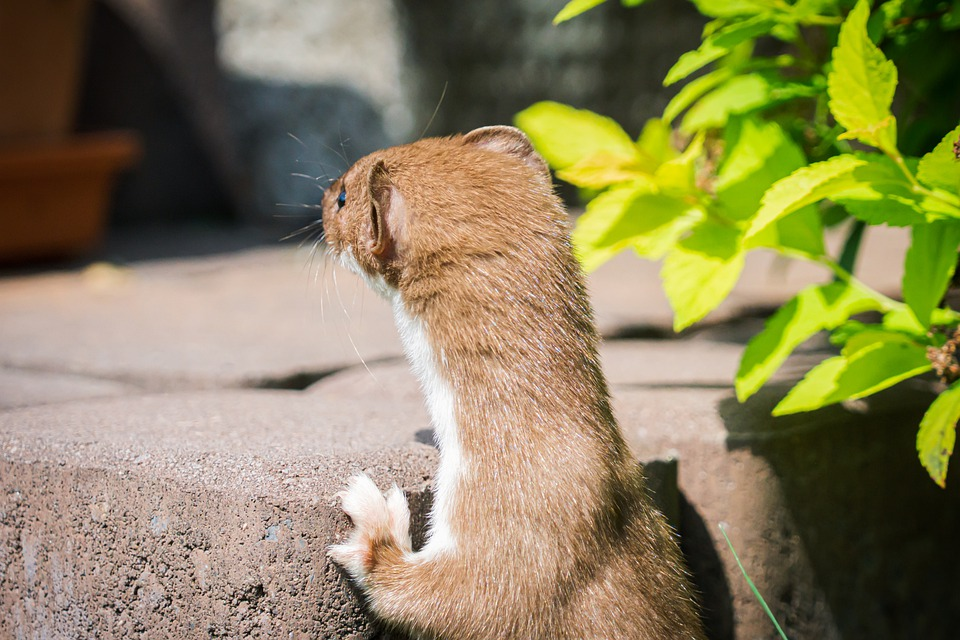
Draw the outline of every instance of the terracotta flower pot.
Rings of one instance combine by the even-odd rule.
[[[95,247],[100,240],[105,226],[109,198],[117,173],[134,162],[140,154],[139,138],[132,133],[112,132],[108,133],[79,135],[50,142],[0,146],[0,261],[6,262],[31,259],[77,255]]]
[[[77,136],[71,135],[82,67],[90,0],[0,0],[0,161],[0,262],[5,262],[77,255],[94,247],[103,235],[110,192],[118,171],[132,163],[140,153],[140,142],[134,134],[125,132]]]
[[[0,119],[0,140],[62,137],[71,131],[79,85],[90,4],[90,0],[0,0]]]

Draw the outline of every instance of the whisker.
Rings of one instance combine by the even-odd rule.
[[[421,132],[418,139],[423,138],[423,137],[434,121],[437,115],[445,97],[448,88],[449,82],[445,82],[442,92],[434,111],[423,130]]]
[[[306,150],[308,149],[307,145],[298,137],[291,132],[287,132],[287,135],[292,139],[298,143]]]
[[[321,241],[323,236],[322,220],[316,220],[299,229],[288,234],[280,239],[281,242],[289,240],[304,234],[308,234],[319,229],[320,230],[320,234]],[[310,239],[309,235],[301,241],[301,246]]]
[[[296,208],[315,209],[323,209],[321,204],[295,203],[275,203],[275,206],[280,207]]]
[[[348,168],[351,164],[347,156],[345,149],[343,149],[343,143],[341,140],[341,150],[339,151],[327,144],[322,142],[320,144],[326,149],[335,155],[344,162]]]
[[[333,278],[334,289],[341,307],[341,309],[348,321],[347,326],[346,336],[353,350],[361,364],[374,381],[379,383],[378,379],[369,367],[365,359],[359,350],[349,330],[352,320],[344,304],[340,294],[338,281],[336,277],[337,269],[333,271]]]
[[[313,176],[308,174],[293,172],[288,175],[293,177],[302,178],[310,181],[315,183],[319,183],[325,179],[328,185],[336,179],[332,178],[325,175],[319,176]]]

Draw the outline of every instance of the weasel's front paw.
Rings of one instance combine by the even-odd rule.
[[[342,502],[342,508],[354,523],[355,529],[345,543],[329,546],[328,553],[333,560],[344,567],[358,583],[362,584],[369,573],[378,563],[381,553],[389,549],[400,552],[408,552],[412,549],[409,531],[410,514],[406,498],[395,484],[385,497],[367,475],[360,474],[351,478],[346,489],[338,494]]]

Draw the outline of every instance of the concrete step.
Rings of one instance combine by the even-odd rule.
[[[333,497],[350,473],[367,470],[383,488],[395,481],[406,491],[421,528],[436,454],[418,390],[402,359],[388,308],[347,274],[290,249],[254,249],[209,256],[0,277],[0,637],[272,637],[375,638],[379,632],[364,615],[355,593],[324,555],[325,546],[342,538],[348,526]],[[650,462],[661,505],[675,519],[713,638],[771,637],[771,627],[741,577],[717,527],[725,522],[747,568],[791,637],[951,637],[960,605],[953,593],[960,566],[949,551],[960,532],[958,493],[934,487],[916,461],[912,440],[930,390],[909,387],[813,414],[773,420],[768,413],[787,386],[826,353],[823,339],[806,343],[767,390],[741,406],[730,388],[744,342],[762,325],[753,310],[771,307],[824,274],[804,268],[781,270],[769,256],[756,255],[732,297],[706,325],[674,338],[654,265],[622,256],[599,270],[589,282],[606,342],[601,352],[622,427],[638,457]],[[902,232],[868,238],[863,262],[874,285],[894,291],[900,276],[890,256],[905,246]]]
[[[354,398],[339,400],[336,394],[241,390],[174,393],[91,400],[0,413],[0,472],[3,504],[0,510],[1,637],[135,637],[192,638],[201,635],[232,637],[372,637],[373,632],[354,594],[325,555],[325,546],[344,537],[348,524],[334,496],[349,475],[364,470],[385,487],[396,481],[407,493],[418,517],[437,454],[431,445],[422,443],[425,422],[409,418],[398,404],[366,403],[359,411]]]

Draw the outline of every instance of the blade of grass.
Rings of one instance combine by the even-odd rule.
[[[784,640],[789,640],[781,628],[770,609],[747,573],[721,522],[719,528],[740,570],[752,592],[761,605],[766,614],[772,622],[780,636]]]

